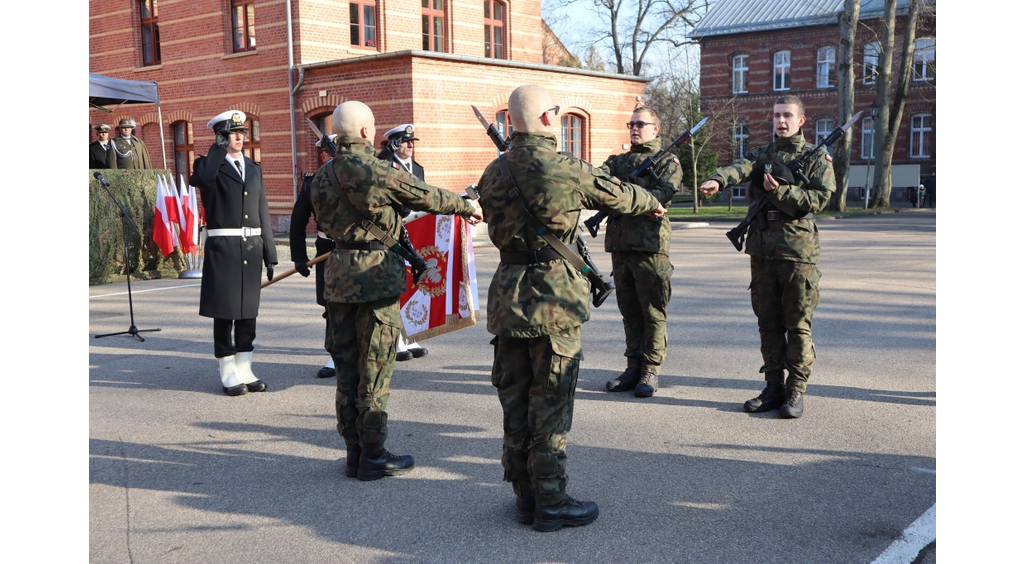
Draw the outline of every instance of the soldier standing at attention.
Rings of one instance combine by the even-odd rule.
[[[262,269],[266,264],[268,280],[272,279],[277,257],[266,196],[260,166],[241,153],[248,129],[245,125],[246,117],[242,111],[228,110],[213,118],[206,126],[217,134],[206,157],[197,158],[189,182],[200,190],[200,197],[205,210],[208,237],[205,245],[199,314],[213,319],[214,351],[220,367],[220,374],[224,393],[234,396],[267,390],[266,384],[255,377],[252,371],[253,344],[260,297]]]
[[[314,175],[311,191],[314,212],[321,228],[337,245],[327,260],[326,293],[329,329],[324,344],[335,362],[337,381],[336,404],[337,428],[347,447],[346,476],[367,480],[404,474],[414,467],[413,456],[396,456],[384,448],[388,433],[386,410],[401,324],[399,298],[407,286],[405,260],[390,249],[399,236],[401,218],[395,209],[400,205],[441,215],[459,214],[474,224],[483,217],[470,203],[451,192],[433,187],[375,157],[372,143],[375,138],[374,117],[369,107],[355,100],[338,105],[333,114],[333,131],[337,133],[337,155]]]
[[[671,228],[669,218],[613,214],[609,217],[605,237],[605,251],[611,252],[617,302],[625,329],[627,368],[619,377],[605,384],[609,392],[634,390],[637,397],[650,397],[657,391],[659,371],[667,350],[667,335],[666,328],[667,308],[671,295],[671,278],[674,268],[669,259]],[[647,158],[661,150],[660,119],[654,110],[638,106],[627,124],[631,145],[629,152],[608,157],[602,167],[620,180],[627,181],[629,174]],[[663,206],[668,206],[682,180],[681,166],[675,156],[668,154],[652,167],[658,179],[651,181],[647,189]]]
[[[107,161],[109,168],[114,169],[152,169],[151,163],[147,148],[141,140],[134,135],[135,122],[128,118],[124,118],[119,121],[117,128],[118,135],[111,140]]]
[[[516,496],[517,520],[543,532],[592,523],[599,515],[595,502],[579,502],[566,494],[566,443],[572,420],[574,394],[582,354],[580,337],[582,324],[589,319],[589,280],[544,239],[541,232],[549,232],[566,244],[575,243],[581,209],[600,209],[615,213],[663,215],[665,210],[652,195],[638,187],[624,183],[579,159],[559,154],[555,134],[559,109],[546,89],[536,85],[522,85],[509,96],[508,111],[514,129],[509,152],[487,166],[478,184],[490,239],[499,250],[501,262],[490,284],[487,303],[487,330],[495,335],[492,380],[502,407],[504,433],[502,463],[505,481],[511,482]],[[521,205],[544,226],[540,230],[522,210]]]
[[[100,124],[95,127],[96,135],[96,141],[89,144],[89,169],[105,169],[109,168],[107,158],[110,147],[109,137],[110,127],[105,124]]]
[[[766,194],[771,204],[750,224],[746,238],[746,250],[751,262],[751,303],[758,322],[764,364],[760,369],[768,383],[759,396],[744,403],[744,410],[756,413],[779,409],[782,418],[799,418],[804,412],[803,398],[815,358],[811,334],[813,312],[819,303],[820,255],[819,234],[812,214],[824,209],[836,187],[831,157],[826,153],[807,164],[803,170],[810,183],[794,180],[785,165],[809,148],[800,129],[806,119],[802,102],[796,96],[782,96],[773,105],[774,141],[764,147],[752,149],[739,162],[718,169],[700,188],[705,194],[712,195],[719,190],[750,180],[750,200]],[[784,381],[783,369],[789,372]],[[766,165],[772,168],[766,175]]]

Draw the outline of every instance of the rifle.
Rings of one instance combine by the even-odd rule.
[[[805,165],[812,157],[816,157],[820,151],[824,151],[828,146],[834,143],[859,119],[863,111],[856,114],[845,124],[836,128],[818,145],[802,153],[795,159],[786,165],[792,175],[802,183],[806,185],[809,181],[803,170]],[[762,217],[763,210],[771,203],[768,197],[769,192],[765,191],[748,207],[748,213],[741,223],[726,234],[737,250],[742,251],[748,228],[755,218]]]
[[[321,146],[327,153],[333,157],[337,152],[337,148],[331,138],[322,134],[314,123],[308,117],[305,118],[317,137],[321,144]]]
[[[629,182],[637,184],[641,175],[647,174],[651,177],[653,181],[657,181],[659,177],[652,167],[663,157],[676,147],[680,147],[684,144],[704,125],[709,118],[705,117],[691,129],[685,132],[669,145],[663,148],[656,154],[647,158],[631,172],[627,178]],[[600,211],[590,218],[584,221],[585,225],[593,238],[597,236],[600,226],[604,219],[610,214],[604,211]]]
[[[583,236],[579,234],[576,241],[578,256],[576,260],[582,259],[583,267],[579,271],[585,275],[590,283],[593,304],[595,308],[600,307],[611,293],[616,289],[613,281],[601,274],[593,260]],[[501,153],[507,152],[509,148],[498,132],[495,126],[489,123],[475,106],[471,106],[477,118],[487,131],[488,135]],[[566,247],[548,231],[544,236],[550,245],[564,258],[579,268],[578,262],[574,263],[573,259],[564,253],[572,254],[572,250]],[[535,216],[531,215],[520,195],[519,202],[525,214],[542,228]],[[471,185],[472,191],[467,187],[467,191],[471,194],[476,193],[476,185]],[[559,250],[557,245],[561,245],[564,250]],[[554,240],[550,240],[546,238],[551,236]],[[514,182],[509,175],[508,180]]]

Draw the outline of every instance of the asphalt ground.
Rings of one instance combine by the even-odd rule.
[[[724,236],[731,222],[692,229],[676,224],[671,255],[675,268],[669,316],[669,351],[657,394],[648,400],[604,391],[604,383],[624,369],[622,323],[612,297],[583,326],[584,352],[568,449],[569,495],[600,504],[600,519],[588,526],[541,534],[515,521],[512,487],[501,480],[501,410],[489,379],[492,351],[483,316],[478,325],[422,342],[430,355],[397,364],[389,406],[389,450],[416,457],[416,470],[405,476],[364,483],[343,476],[344,446],[335,429],[334,382],[313,376],[324,363],[322,310],[314,302],[314,279],[293,276],[263,290],[253,367],[270,391],[231,398],[222,393],[212,346],[212,321],[198,316],[199,280],[132,281],[134,321],[146,342],[124,335],[96,339],[95,335],[127,330],[131,322],[125,284],[89,286],[88,383],[88,554],[91,562],[216,562],[272,563],[295,562],[569,562],[884,562],[879,557],[936,504],[936,213],[932,210],[819,221],[822,244],[821,303],[813,320],[817,357],[801,420],[781,420],[777,413],[747,414],[741,404],[762,389],[757,329],[749,300],[749,262]],[[478,245],[476,255],[481,301],[498,261],[494,247]],[[601,235],[590,244],[601,271],[611,272]],[[912,553],[917,562],[935,562],[936,543]]]

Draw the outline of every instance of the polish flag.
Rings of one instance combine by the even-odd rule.
[[[173,180],[173,176],[168,176],[165,181],[165,207],[168,213],[167,218],[175,247],[179,247],[178,227],[180,224],[182,212],[181,207],[181,203],[177,188]]]
[[[400,297],[400,312],[407,341],[417,341],[447,333],[476,324],[479,306],[474,254],[468,223],[460,216],[439,216],[418,212],[408,217],[405,224],[412,243],[430,268],[418,285],[414,285],[410,267],[407,263],[407,289]]]
[[[175,236],[173,227],[169,219],[168,205],[168,199],[173,197],[168,194],[167,186],[159,175],[156,196],[153,233],[153,239],[160,249],[164,257],[168,256],[174,250],[176,237]]]
[[[182,191],[180,220],[179,225],[181,232],[181,236],[180,240],[181,248],[184,253],[194,253],[198,242],[198,223],[197,219],[198,215],[195,197],[195,188],[192,186],[186,186],[183,176],[181,180]]]

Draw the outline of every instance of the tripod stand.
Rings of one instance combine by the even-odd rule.
[[[160,328],[152,329],[138,330],[134,322],[134,318],[130,280],[131,270],[131,260],[128,250],[128,239],[127,226],[130,225],[135,232],[141,237],[141,233],[137,227],[128,215],[126,210],[114,197],[109,189],[109,184],[100,172],[95,172],[93,177],[97,178],[108,195],[118,207],[120,211],[119,214],[122,219],[122,223],[124,246],[124,254],[126,265],[126,277],[128,288],[129,305],[130,315],[130,326],[127,331],[97,335],[94,338],[99,338],[117,335],[129,335],[137,338],[142,342],[146,341],[138,334],[144,332],[151,332],[160,331]]]

